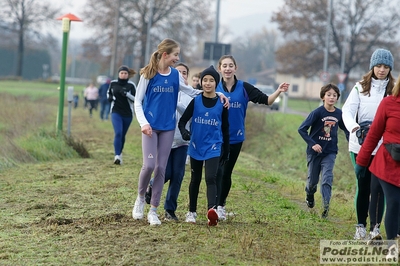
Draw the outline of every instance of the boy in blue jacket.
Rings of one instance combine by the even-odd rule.
[[[306,194],[306,202],[308,207],[311,208],[315,207],[314,195],[317,190],[320,174],[321,176],[321,191],[323,203],[323,207],[322,218],[327,218],[329,210],[333,178],[333,170],[338,149],[338,127],[345,132],[347,141],[349,137],[349,133],[344,124],[342,118],[342,111],[334,106],[340,96],[340,91],[336,85],[332,84],[327,84],[321,88],[320,94],[323,104],[311,112],[298,128],[298,132],[307,144],[307,165],[308,169],[307,178],[307,183],[305,188]],[[307,131],[310,127],[310,132]]]

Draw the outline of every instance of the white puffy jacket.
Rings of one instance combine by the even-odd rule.
[[[358,139],[355,132],[352,132],[354,128],[359,127],[359,123],[366,121],[373,121],[379,104],[383,98],[385,93],[386,87],[389,81],[388,79],[383,80],[379,80],[372,78],[371,82],[371,86],[370,95],[364,95],[361,91],[363,90],[361,85],[358,81],[351,91],[342,108],[342,113],[343,121],[347,129],[350,133],[349,144],[349,151],[358,154],[361,147],[358,142]],[[383,141],[381,140],[378,145],[373,152],[373,156]],[[356,121],[357,117],[358,112],[358,121]]]

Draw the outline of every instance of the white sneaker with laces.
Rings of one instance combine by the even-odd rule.
[[[366,230],[363,224],[357,224],[356,227],[356,232],[354,238],[356,240],[362,240],[366,238]]]
[[[161,221],[159,220],[158,215],[155,211],[151,210],[148,213],[148,214],[147,218],[150,225],[161,225]]]
[[[186,215],[186,220],[184,220],[188,223],[192,223],[195,224],[196,222],[197,215],[196,212],[188,212]]]
[[[381,240],[382,238],[381,234],[380,233],[379,224],[376,224],[374,227],[373,231],[370,231],[369,238],[371,240]]]
[[[137,199],[136,199],[132,213],[132,217],[137,220],[143,219],[144,207],[145,203],[144,199],[142,202],[138,196]]]
[[[226,211],[224,206],[218,206],[217,209],[218,219],[221,221],[225,221],[226,219]]]

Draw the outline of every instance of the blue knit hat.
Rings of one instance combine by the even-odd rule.
[[[385,49],[377,49],[372,55],[370,61],[370,69],[377,65],[382,64],[390,67],[390,70],[394,69],[393,68],[393,57],[390,51]]]
[[[211,66],[205,69],[201,72],[200,79],[200,81],[201,83],[205,75],[211,75],[214,79],[217,84],[218,84],[220,80],[220,76],[218,72],[217,72],[213,66],[212,64]]]

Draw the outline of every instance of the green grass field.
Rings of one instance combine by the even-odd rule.
[[[320,240],[352,239],[356,221],[353,203],[355,178],[347,151],[347,146],[343,133],[340,140],[340,151],[336,163],[331,211],[328,219],[321,219],[321,196],[316,193],[316,207],[310,211],[306,206],[304,188],[306,175],[305,144],[297,132],[297,128],[304,118],[300,115],[285,114],[262,110],[258,107],[249,108],[247,117],[247,138],[233,174],[233,185],[227,201],[227,211],[232,213],[228,220],[215,227],[207,227],[205,185],[203,180],[199,194],[198,221],[196,225],[184,223],[184,217],[188,207],[188,189],[191,171],[188,165],[179,198],[177,214],[181,222],[163,222],[161,226],[150,227],[146,220],[138,221],[132,219],[131,212],[137,191],[138,177],[142,162],[140,129],[135,119],[131,125],[124,150],[124,164],[120,166],[113,165],[113,130],[110,122],[101,122],[96,111],[92,119],[80,103],[79,108],[72,110],[71,133],[76,143],[81,143],[90,153],[90,158],[82,158],[56,134],[57,97],[54,93],[54,84],[0,82],[0,143],[2,150],[0,157],[0,265],[319,265]],[[162,205],[158,210],[163,219]],[[64,129],[67,120],[65,108]]]

